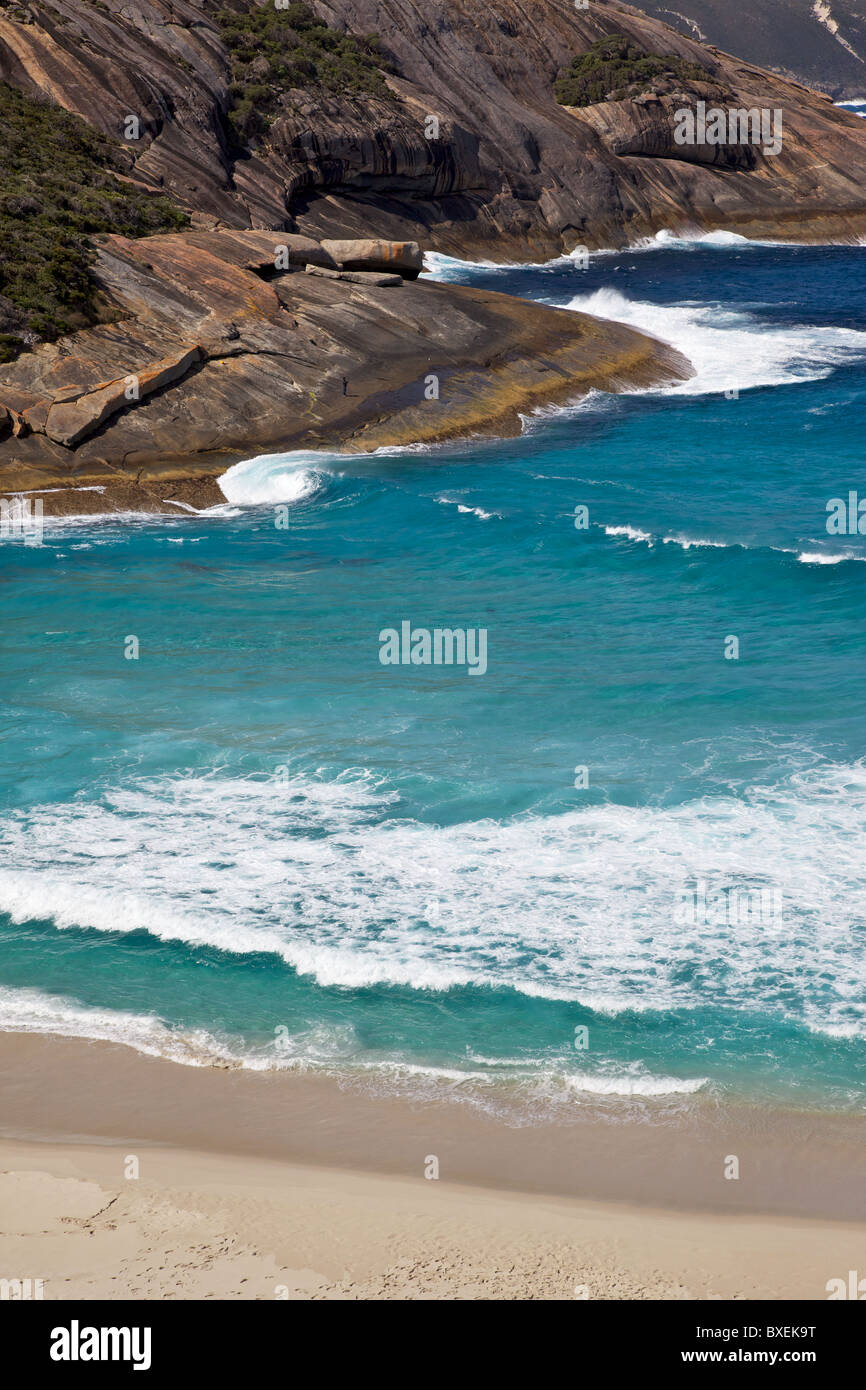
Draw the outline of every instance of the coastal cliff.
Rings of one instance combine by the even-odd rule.
[[[866,234],[866,124],[806,87],[690,39],[659,20],[609,0],[578,11],[569,0],[432,0],[420,10],[409,0],[316,0],[315,13],[337,37],[377,35],[375,49],[358,48],[358,81],[280,88],[274,109],[245,144],[231,123],[232,106],[254,105],[275,92],[275,75],[266,56],[240,67],[227,18],[256,11],[250,0],[234,0],[228,11],[207,0],[144,0],[132,10],[119,0],[6,0],[0,11],[0,79],[76,112],[108,136],[124,140],[135,181],[175,197],[202,225],[297,230],[319,235],[411,237],[441,252],[506,260],[549,257],[577,246],[621,245],[655,230],[687,225],[801,239],[852,239]],[[730,106],[782,110],[785,140],[775,157],[759,152],[749,168],[713,167],[681,150],[673,160],[659,127],[670,129],[671,112],[647,95],[576,110],[559,105],[553,93],[558,72],[601,37],[622,33],[649,54],[669,55],[705,72],[706,80],[686,83],[682,94],[691,101],[721,93]],[[284,80],[301,81],[302,63]]]

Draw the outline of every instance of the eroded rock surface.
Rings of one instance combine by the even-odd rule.
[[[519,412],[596,387],[613,390],[687,376],[691,368],[674,350],[628,327],[490,292],[372,272],[342,271],[319,265],[321,247],[298,241],[287,270],[274,269],[285,257],[285,234],[259,231],[202,231],[137,239],[101,236],[94,273],[117,318],[39,347],[0,369],[0,493],[61,488],[103,488],[102,492],[75,493],[75,509],[167,505],[172,500],[200,506],[220,499],[214,480],[229,461],[267,449],[332,446],[371,449],[383,444],[433,441],[485,431],[513,432],[519,428]],[[46,511],[71,509],[69,496],[45,492]]]
[[[204,227],[283,228],[335,240],[356,237],[414,240],[450,253],[508,259],[544,258],[578,246],[618,245],[666,226],[724,227],[754,235],[852,239],[866,233],[866,123],[801,85],[697,42],[660,21],[610,0],[577,11],[570,0],[436,0],[315,0],[315,11],[333,27],[356,34],[379,33],[392,98],[286,91],[281,112],[259,147],[239,155],[227,138],[230,62],[208,0],[144,0],[132,7],[119,0],[41,0],[28,8],[8,4],[0,14],[0,79],[49,96],[115,137],[122,137],[130,114],[140,122],[139,140],[126,142],[135,180],[174,195]],[[704,67],[708,79],[683,94],[691,101],[718,91],[736,107],[782,110],[784,146],[775,158],[753,149],[736,158],[672,147],[670,102],[606,103],[576,112],[557,105],[552,88],[558,70],[606,33],[625,32],[651,53],[675,55]]]

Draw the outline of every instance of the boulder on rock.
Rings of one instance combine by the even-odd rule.
[[[225,254],[226,242],[230,241],[245,250],[246,254],[239,263],[250,269],[259,270],[278,268],[287,260],[289,266],[304,266],[308,264],[336,268],[337,263],[327,252],[320,242],[308,236],[280,231],[245,230],[232,230],[229,234],[223,233],[219,244],[220,254]]]
[[[357,240],[323,240],[321,244],[340,269],[347,271],[372,271],[397,273],[406,279],[416,279],[423,268],[423,257],[419,244],[413,241],[396,241],[361,239]]]

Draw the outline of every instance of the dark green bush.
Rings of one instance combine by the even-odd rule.
[[[235,142],[243,147],[265,134],[280,108],[280,96],[292,87],[340,95],[369,94],[385,98],[390,95],[381,70],[385,66],[375,35],[357,37],[333,31],[318,19],[308,5],[299,0],[280,10],[269,0],[248,10],[218,9],[213,13],[231,60],[231,92],[233,100],[230,123]]]
[[[87,235],[108,231],[132,237],[185,227],[189,217],[163,196],[148,194],[116,179],[112,170],[124,171],[129,161],[121,147],[90,127],[79,117],[0,82],[0,361],[10,361],[33,337],[50,340],[96,319],[96,287],[87,270],[95,255]]]
[[[685,82],[713,80],[703,67],[671,55],[660,56],[648,53],[633,40],[622,34],[612,34],[596,41],[586,53],[574,58],[569,67],[560,70],[554,84],[555,99],[559,104],[581,107],[604,101],[610,95],[618,100],[650,89],[661,79],[668,78]]]

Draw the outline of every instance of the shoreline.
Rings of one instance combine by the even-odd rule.
[[[89,1143],[159,1145],[406,1178],[419,1172],[428,1154],[436,1154],[449,1179],[469,1187],[487,1187],[580,1200],[624,1202],[699,1213],[738,1213],[866,1222],[866,1200],[861,1175],[866,1116],[722,1103],[712,1097],[693,1096],[688,1105],[672,1104],[669,1098],[617,1098],[613,1104],[588,1095],[554,1117],[526,1108],[497,1113],[457,1098],[387,1093],[386,1085],[302,1070],[263,1071],[217,1066],[187,1066],[116,1043],[40,1033],[0,1033],[0,1137],[35,1143]],[[732,1154],[738,1158],[741,1176],[735,1181],[724,1178],[725,1163]]]
[[[140,1056],[116,1045],[6,1033],[0,1037],[0,1276],[44,1280],[44,1299],[483,1299],[825,1299],[827,1283],[862,1263],[866,1215],[859,1170],[864,1124],[817,1126],[813,1116],[777,1116],[768,1131],[766,1114],[714,1112],[677,1126],[598,1122],[514,1129],[446,1102],[420,1104],[361,1095],[317,1079],[186,1068]],[[740,1153],[740,1180],[724,1181],[721,1163],[733,1151]],[[690,1187],[703,1189],[702,1200],[684,1200]]]
[[[821,235],[811,238],[781,235],[785,228],[777,228],[779,237],[750,235],[736,227],[722,222],[712,225],[683,223],[674,228],[666,225],[642,234],[621,245],[586,246],[591,258],[624,255],[654,250],[679,249],[679,244],[705,243],[708,247],[723,245],[733,246],[739,243],[712,243],[710,237],[729,234],[745,244],[757,247],[786,249],[791,248],[813,249],[818,248],[852,249],[866,246],[866,217],[862,230],[840,238],[831,238]],[[498,270],[503,269],[542,269],[573,259],[577,246],[570,251],[563,250],[545,260],[506,261],[500,262],[485,258],[476,260],[429,247],[424,256],[433,256],[472,268]],[[422,276],[431,272],[426,266]]]

